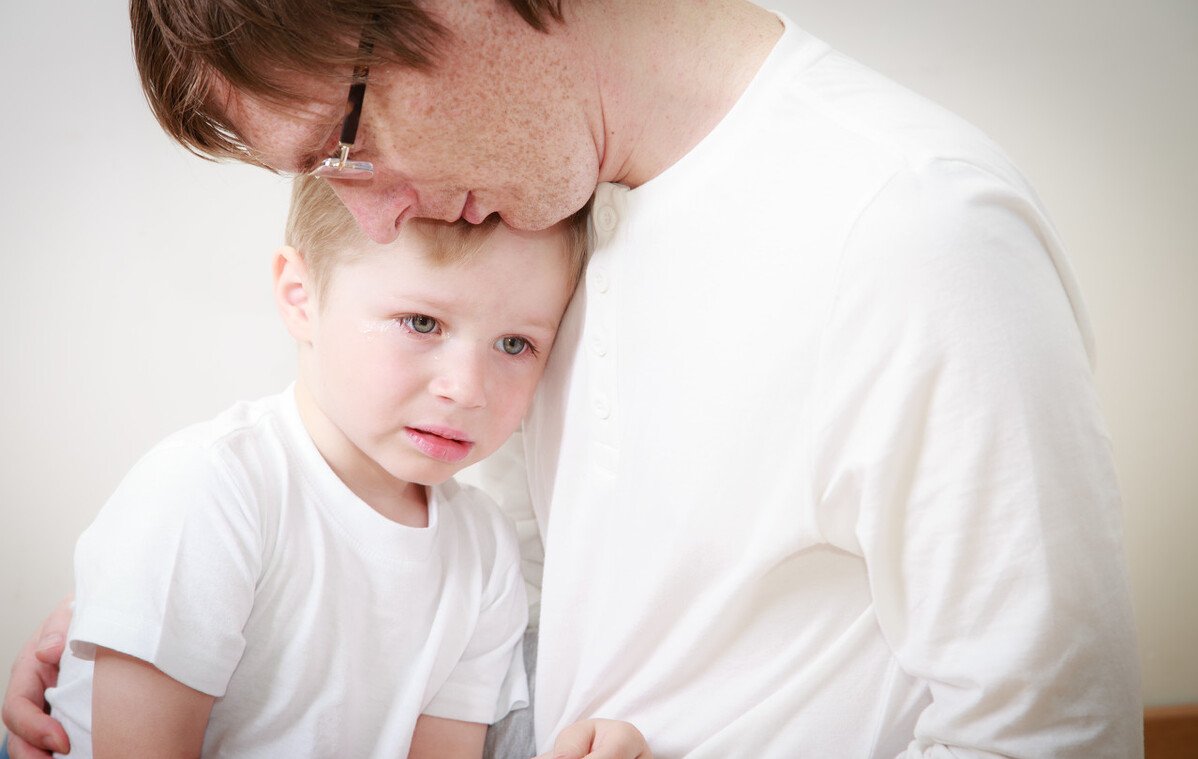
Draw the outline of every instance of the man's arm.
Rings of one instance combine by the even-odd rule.
[[[69,752],[69,740],[61,724],[45,713],[45,690],[57,684],[59,662],[65,647],[66,635],[71,617],[72,596],[66,596],[45,620],[40,628],[24,645],[12,667],[8,689],[4,698],[2,713],[4,723],[10,732],[9,751],[12,759],[47,759],[52,751],[63,753]]]
[[[215,698],[176,681],[147,662],[97,646],[93,682],[92,713],[93,754],[96,759],[138,756],[187,759],[200,756],[204,733]]]
[[[1087,349],[1090,342],[1084,310],[1054,234],[1026,189],[963,162],[944,160],[897,171],[855,224],[840,270],[842,285],[823,345],[817,486],[830,534],[863,557],[879,628],[904,675],[926,685],[930,699],[917,718],[903,757],[925,759],[959,753],[971,756],[1137,757],[1142,751],[1139,681],[1132,612],[1121,543],[1120,505],[1110,446],[1100,414]]]

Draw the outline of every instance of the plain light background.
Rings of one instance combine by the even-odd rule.
[[[0,6],[0,162],[0,608],[0,688],[21,644],[71,585],[73,542],[135,459],[162,436],[188,423],[210,417],[236,400],[278,391],[292,375],[293,350],[274,313],[269,291],[269,255],[281,239],[287,182],[257,169],[205,163],[167,141],[144,105],[130,53],[124,2],[5,3]],[[838,48],[971,120],[1004,146],[1037,187],[1070,250],[1095,325],[1099,355],[1097,374],[1123,487],[1127,544],[1148,705],[1198,701],[1198,357],[1198,4],[1191,0],[905,0],[779,0],[765,3]]]

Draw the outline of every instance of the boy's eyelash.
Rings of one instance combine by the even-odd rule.
[[[426,319],[432,321],[434,325],[434,330],[439,330],[441,326],[441,321],[434,317],[429,316],[426,314],[417,314],[404,314],[394,317],[394,320],[407,330],[416,334],[423,335],[433,334],[433,331],[427,332],[422,332],[416,329],[411,322],[416,319]]]
[[[411,334],[423,337],[427,337],[440,333],[442,329],[442,323],[440,319],[423,314],[403,314],[392,317],[393,321],[398,324],[406,331]],[[509,337],[514,337],[524,341],[525,350],[518,354],[510,354],[510,358],[517,359],[527,357],[531,359],[538,357],[541,352],[537,344],[529,337],[513,334],[499,338],[497,342],[501,341]],[[430,319],[435,325],[434,329],[427,332],[421,332],[413,327],[412,320],[418,318]]]
[[[506,353],[501,347],[503,342],[511,337],[522,341],[524,345],[524,349],[520,353],[512,354],[507,354],[510,358],[519,360],[523,358],[534,359],[541,353],[537,345],[531,338],[517,334],[509,334],[498,338],[494,344],[497,350]]]

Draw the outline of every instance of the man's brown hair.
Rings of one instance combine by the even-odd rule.
[[[325,180],[305,175],[294,180],[285,234],[285,243],[298,250],[305,263],[318,300],[322,299],[338,265],[354,261],[378,248],[364,233]],[[404,234],[416,233],[431,241],[430,254],[436,264],[447,265],[469,260],[486,242],[500,221],[494,213],[477,226],[463,220],[453,223],[435,220],[411,219],[404,222]],[[588,220],[590,208],[589,204],[561,223],[562,252],[567,258],[568,285],[573,288],[581,275],[588,251]]]
[[[367,64],[392,64],[425,70],[436,64],[438,46],[450,33],[418,0],[130,0],[130,12],[134,52],[144,92],[157,120],[171,137],[199,156],[259,163],[214,102],[215,82],[283,106],[306,99],[287,82],[296,75],[349,78],[353,66],[360,62],[359,39],[367,27],[374,46]],[[562,21],[561,0],[505,0],[530,26],[544,32],[550,20]]]

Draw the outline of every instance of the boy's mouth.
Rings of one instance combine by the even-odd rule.
[[[419,450],[427,456],[448,463],[458,463],[467,457],[474,446],[473,442],[467,439],[464,433],[450,428],[434,427],[405,427],[404,431],[415,446]]]

